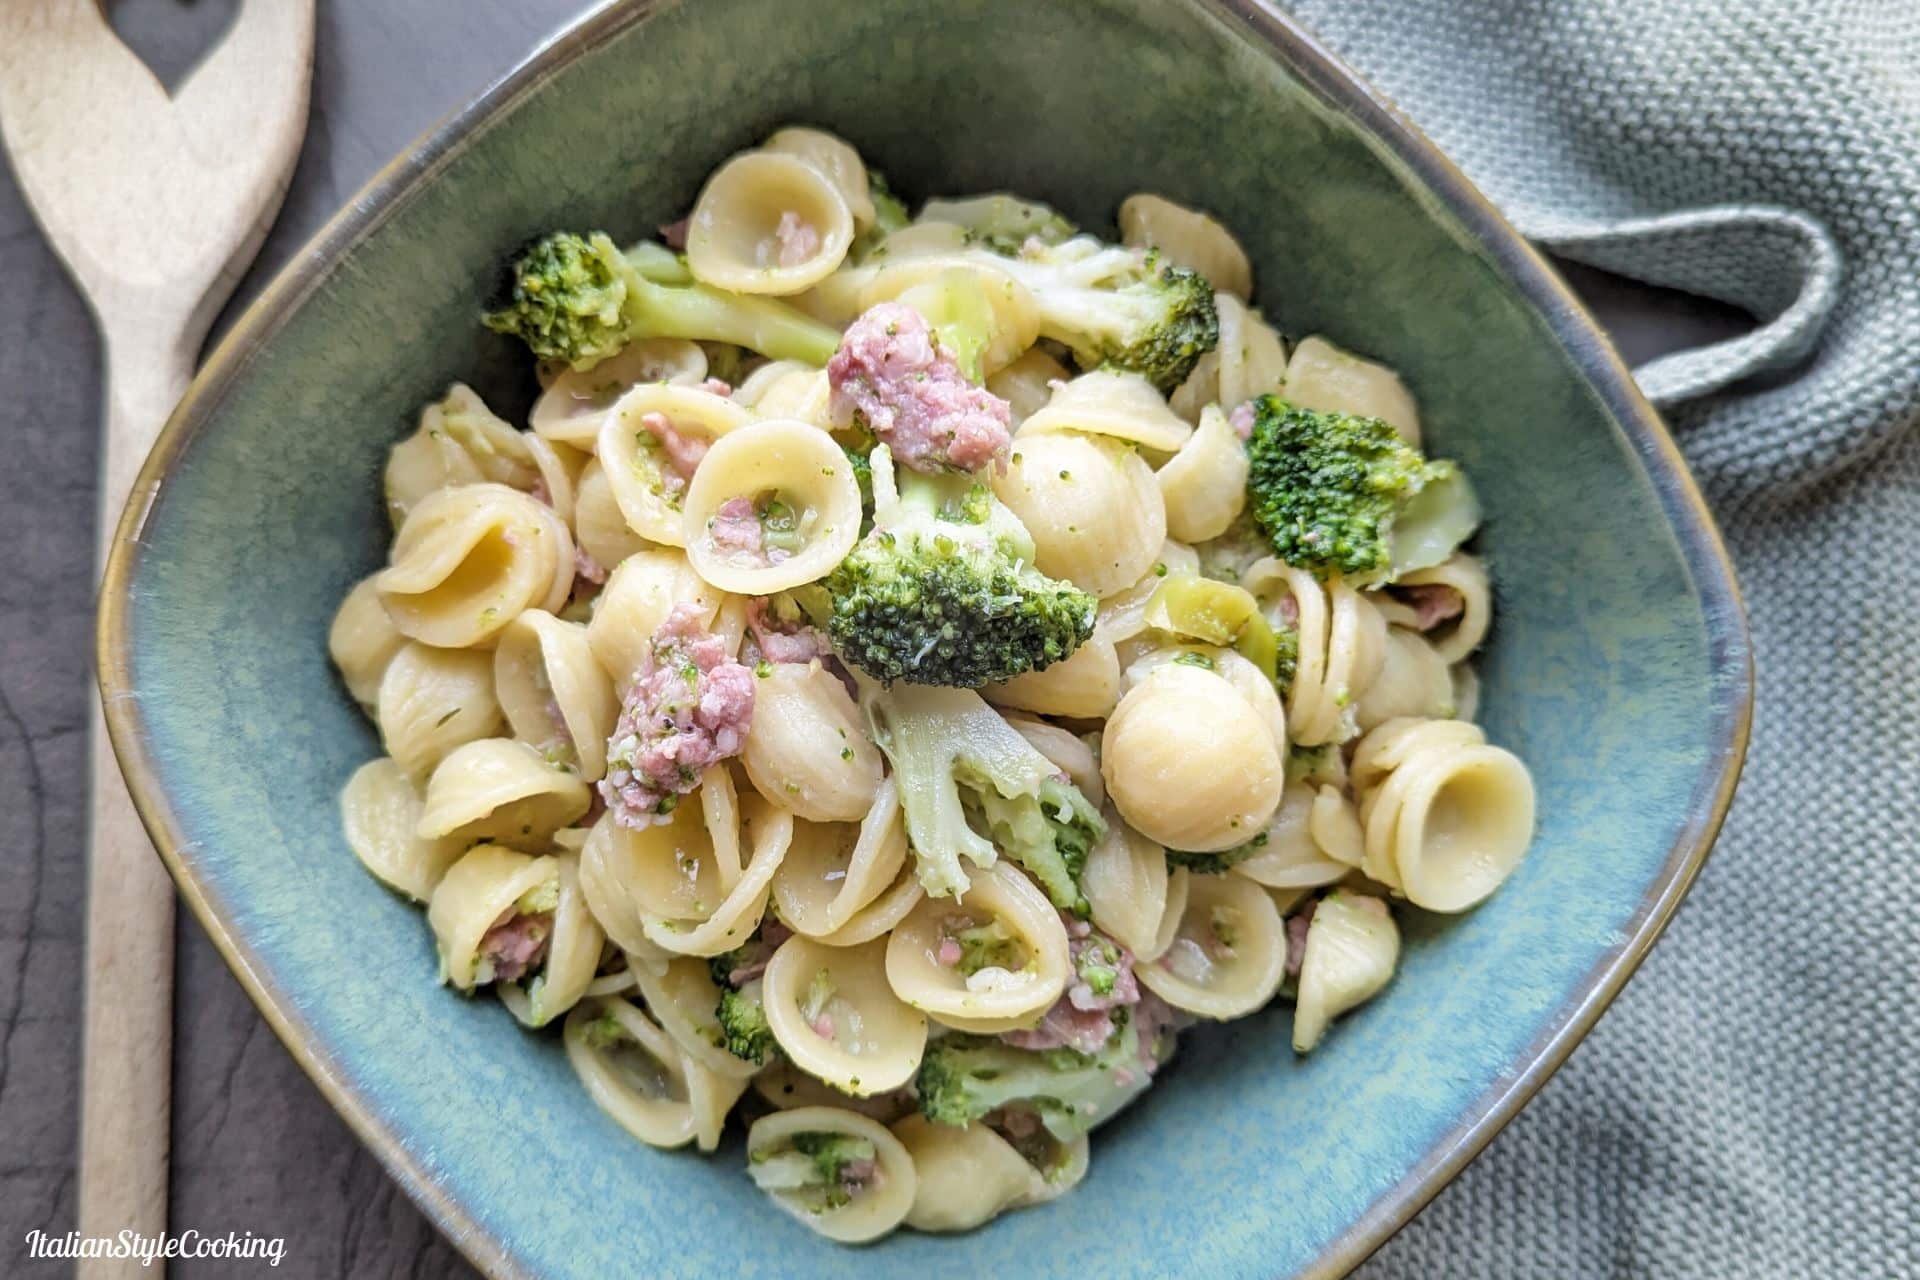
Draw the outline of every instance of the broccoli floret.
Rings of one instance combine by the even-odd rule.
[[[1029,1109],[1058,1141],[1067,1142],[1083,1135],[1121,1110],[1150,1085],[1151,1069],[1141,1053],[1137,1025],[1127,1018],[1101,1052],[1090,1056],[1067,1049],[1036,1051],[1016,1048],[994,1038],[955,1033],[928,1044],[916,1081],[922,1114],[935,1124],[966,1125],[1002,1108]]]
[[[907,207],[893,192],[885,177],[877,171],[869,169],[868,174],[869,193],[875,208],[875,221],[857,236],[850,247],[849,258],[855,264],[862,263],[879,248],[889,235],[908,225],[912,221]]]
[[[965,229],[970,243],[981,245],[995,253],[1009,257],[1017,255],[1034,239],[1043,245],[1056,245],[1074,236],[1078,230],[1072,223],[1047,205],[1004,194],[992,194],[973,198],[929,200],[922,210],[921,220],[953,223]]]
[[[1362,584],[1389,581],[1400,573],[1439,563],[1470,536],[1480,517],[1477,503],[1463,473],[1451,461],[1427,459],[1383,420],[1297,407],[1268,394],[1255,401],[1255,425],[1249,442],[1248,505],[1278,557],[1322,576],[1338,574]]]
[[[488,328],[521,338],[537,357],[563,360],[576,369],[587,370],[634,339],[660,337],[731,343],[771,357],[824,365],[839,345],[839,332],[778,300],[740,296],[696,282],[663,280],[669,273],[658,246],[642,246],[623,254],[603,232],[585,236],[557,231],[535,242],[513,263],[500,305],[482,317]]]
[[[1261,852],[1268,843],[1269,838],[1266,832],[1260,832],[1247,842],[1225,850],[1210,852],[1198,852],[1166,849],[1166,859],[1170,866],[1184,867],[1197,874],[1223,874],[1236,865]]]
[[[1086,910],[1077,882],[1088,851],[1106,829],[1098,812],[1075,787],[1059,778],[1055,766],[972,691],[903,684],[887,690],[864,681],[861,698],[873,738],[891,762],[921,883],[931,897],[959,896],[970,884],[959,860],[964,856],[978,867],[990,867],[1003,852],[1035,876],[1056,906],[1066,910]]]
[[[836,651],[853,665],[887,683],[899,681],[973,688],[1044,668],[1069,656],[1092,632],[1096,603],[1092,596],[1033,568],[1033,541],[1019,520],[983,486],[967,478],[904,473],[896,491],[890,453],[880,446],[871,454],[876,525],[823,582],[833,604],[828,630]]]
[[[1211,286],[1197,273],[1172,265],[1153,252],[1105,245],[1086,235],[1052,246],[1030,246],[1017,258],[989,257],[989,261],[1013,275],[1034,293],[1040,314],[1042,335],[1066,344],[1083,370],[1108,365],[1143,375],[1164,394],[1170,394],[1187,378],[1202,355],[1216,347],[1219,339],[1218,315]]]
[[[733,1055],[756,1065],[765,1065],[771,1058],[777,1047],[764,1010],[761,980],[756,978],[744,983],[739,990],[723,989],[716,1011],[716,1016],[725,1039],[725,1048]]]
[[[996,917],[987,923],[964,928],[951,935],[960,949],[960,956],[954,966],[956,972],[968,978],[986,968],[997,968],[1013,971],[1024,967],[1025,944],[1020,937],[1007,928],[1003,921]]]

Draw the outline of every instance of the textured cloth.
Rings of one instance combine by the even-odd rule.
[[[1294,12],[1409,115],[1525,233],[1553,252],[1621,274],[1733,302],[1759,318],[1752,335],[1654,361],[1637,375],[1667,416],[1729,539],[1750,608],[1759,678],[1756,726],[1743,782],[1716,851],[1664,940],[1582,1048],[1502,1137],[1361,1273],[1368,1277],[1896,1277],[1920,1275],[1920,682],[1920,571],[1910,550],[1920,512],[1920,1],[1901,0],[1299,0]]]

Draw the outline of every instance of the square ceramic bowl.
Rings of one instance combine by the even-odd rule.
[[[1278,14],[1245,0],[811,0],[617,2],[587,17],[380,176],[257,303],[211,359],[153,453],[118,533],[103,598],[99,666],[116,748],[155,841],[187,899],[289,1049],[411,1195],[482,1269],[498,1277],[867,1275],[1334,1276],[1355,1265],[1453,1176],[1560,1064],[1637,965],[1686,890],[1731,798],[1751,706],[1748,642],[1728,561],[1670,441],[1599,333],[1550,271],[1407,123]],[[596,1111],[552,1038],[521,1033],[500,1006],[440,988],[422,914],[375,884],[343,844],[335,796],[378,745],[326,660],[327,622],[348,585],[380,564],[389,535],[378,484],[385,451],[452,379],[470,380],[511,417],[530,399],[526,358],[475,322],[502,254],[550,226],[599,227],[630,238],[678,215],[716,162],[790,121],[838,130],[911,196],[1005,188],[1042,198],[1098,230],[1126,193],[1147,188],[1213,211],[1245,241],[1267,313],[1288,333],[1319,332],[1395,365],[1418,394],[1435,448],[1470,468],[1490,514],[1480,544],[1498,575],[1498,631],[1482,662],[1485,728],[1531,765],[1541,820],[1532,855],[1492,901],[1461,919],[1413,918],[1397,981],[1304,1061],[1289,1052],[1286,1009],[1194,1032],[1159,1087],[1097,1137],[1091,1177],[1075,1194],[960,1238],[899,1235],[856,1253],[825,1242],[771,1208],[743,1174],[737,1140],[716,1159],[644,1148]]]

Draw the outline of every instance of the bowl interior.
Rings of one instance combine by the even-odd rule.
[[[1343,1265],[1422,1199],[1478,1123],[1592,1000],[1597,983],[1678,890],[1727,783],[1745,685],[1736,606],[1700,529],[1669,521],[1686,500],[1657,443],[1620,423],[1554,325],[1513,283],[1491,241],[1360,124],[1325,69],[1291,70],[1241,21],[1204,3],[861,0],[702,0],[599,16],[562,44],[580,56],[515,82],[467,134],[387,182],[398,196],[336,226],[337,259],[269,295],[216,360],[173,434],[167,479],[109,589],[109,668],[125,680],[122,746],[193,899],[303,1058],[476,1260],[526,1275],[801,1276],[857,1264],[870,1276],[1023,1273],[1038,1258],[1060,1273],[1282,1275]],[[363,873],[339,835],[337,789],[379,745],[327,665],[326,624],[347,586],[381,562],[389,535],[378,484],[385,451],[451,379],[470,380],[506,415],[523,415],[532,387],[524,356],[474,322],[503,252],[549,226],[601,227],[629,239],[679,215],[716,162],[787,121],[840,131],[907,194],[1010,189],[1045,199],[1098,230],[1128,192],[1147,188],[1210,209],[1238,233],[1255,263],[1259,302],[1287,333],[1320,332],[1398,366],[1421,400],[1433,447],[1470,468],[1490,515],[1480,543],[1498,578],[1497,632],[1481,664],[1487,732],[1529,762],[1539,787],[1540,828],[1532,855],[1493,901],[1461,919],[1413,918],[1403,970],[1386,996],[1344,1022],[1306,1062],[1289,1051],[1287,1008],[1193,1033],[1160,1087],[1094,1140],[1092,1173],[1080,1192],[958,1240],[904,1234],[852,1256],[776,1213],[742,1174],[737,1144],[714,1159],[644,1148],[594,1109],[552,1038],[522,1034],[499,1006],[439,989],[425,920]]]

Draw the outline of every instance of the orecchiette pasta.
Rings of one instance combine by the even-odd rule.
[[[843,452],[824,431],[803,422],[771,420],[753,423],[714,443],[687,489],[681,532],[690,563],[704,580],[721,590],[764,596],[800,586],[824,576],[850,552],[861,531],[861,500],[858,484]]]
[[[1160,195],[1134,195],[1118,211],[1124,245],[1084,232],[1050,206],[1003,193],[926,200],[917,219],[842,137],[790,126],[711,173],[692,210],[638,209],[663,242],[561,230],[529,244],[484,325],[530,346],[541,391],[526,422],[508,422],[455,382],[388,453],[382,484],[394,528],[386,565],[351,587],[328,629],[328,653],[385,747],[339,794],[345,843],[378,881],[425,905],[445,985],[491,994],[529,1031],[554,1025],[580,1083],[609,1118],[648,1145],[713,1150],[748,1088],[747,1173],[779,1207],[830,1240],[858,1243],[899,1228],[956,1232],[1061,1195],[1087,1176],[1090,1133],[1147,1089],[1192,1020],[1238,1018],[1293,992],[1293,1046],[1310,1051],[1336,1017],[1384,989],[1399,959],[1396,909],[1463,910],[1493,892],[1527,851],[1536,799],[1526,767],[1472,724],[1481,691],[1469,661],[1488,636],[1494,602],[1486,565],[1463,548],[1479,529],[1480,503],[1457,463],[1424,457],[1415,402],[1392,370],[1312,336],[1291,348],[1255,305],[1249,256],[1219,221]],[[1235,1051],[1270,1053],[1252,1026]]]
[[[520,615],[503,633],[494,654],[494,691],[515,737],[576,768],[585,781],[595,781],[606,773],[607,740],[614,727],[618,706],[611,684],[593,654],[584,624],[561,621],[545,611],[530,609]]]
[[[754,1180],[780,1207],[819,1234],[847,1244],[867,1241],[894,1230],[916,1202],[916,1163],[898,1139],[878,1122],[846,1109],[808,1107],[776,1112],[753,1123],[747,1135],[748,1171]]]
[[[908,1083],[920,1063],[927,1035],[925,1015],[899,998],[887,981],[887,943],[878,940],[851,947],[830,947],[797,935],[782,943],[767,965],[762,991],[767,1022],[784,1055],[797,1067],[845,1093],[867,1097]]]
[[[522,742],[504,739],[484,739],[458,746],[436,766],[427,787],[423,810],[415,830],[424,838],[492,839],[519,848],[541,848],[558,829],[584,814],[590,804],[587,787],[572,773],[555,769],[539,752]]]
[[[699,196],[689,221],[686,245],[687,266],[699,281],[738,293],[787,295],[802,292],[831,273],[845,257],[854,235],[854,218],[836,180],[813,163],[787,152],[761,151],[738,155],[716,170]]]
[[[1399,932],[1385,903],[1377,898],[1348,891],[1335,891],[1318,900],[1309,924],[1300,961],[1292,1040],[1296,1052],[1313,1050],[1334,1018],[1372,998],[1389,982],[1396,968],[1400,946]]]
[[[413,777],[425,779],[448,753],[469,742],[492,737],[502,725],[503,714],[495,692],[491,654],[407,643],[391,658],[382,677],[375,700],[375,717],[386,752]]]
[[[1144,835],[1166,847],[1201,852],[1227,849],[1244,843],[1265,826],[1278,802],[1283,774],[1281,756],[1270,726],[1221,675],[1174,661],[1153,670],[1123,698],[1108,721],[1102,740],[1102,767],[1108,793],[1121,815]]]
[[[601,428],[614,405],[635,386],[662,383],[697,387],[707,377],[707,356],[696,343],[680,339],[656,338],[636,341],[585,371],[566,369],[559,373],[543,392],[531,411],[531,428],[545,440],[590,451],[596,447]]]
[[[1268,1003],[1286,976],[1287,944],[1283,923],[1271,899],[1259,885],[1237,874],[1190,876],[1185,904],[1168,946],[1158,958],[1137,968],[1138,979],[1168,1004],[1205,1018],[1224,1019],[1243,1016]]]
[[[685,546],[683,503],[689,487],[713,443],[751,422],[751,413],[729,399],[700,388],[646,383],[626,393],[607,414],[597,439],[596,453],[614,498],[632,531],[651,542],[672,546]]]
[[[927,897],[893,930],[886,949],[886,976],[898,997],[947,1026],[973,1032],[996,1033],[1033,1025],[1064,992],[1069,975],[1068,936],[1056,909],[1031,881],[1003,861],[975,876],[961,902]]]
[[[1411,446],[1421,444],[1421,425],[1415,402],[1393,370],[1350,353],[1316,335],[1303,339],[1295,348],[1286,367],[1286,393],[1288,401],[1305,408],[1345,413],[1387,421]]]
[[[397,630],[410,638],[441,647],[481,646],[491,642],[524,608],[558,609],[569,593],[575,566],[570,532],[547,505],[504,485],[488,483],[436,490],[415,503],[394,541],[388,567],[372,579]]]
[[[1201,413],[1199,425],[1185,445],[1159,469],[1155,476],[1165,505],[1168,533],[1181,541],[1201,541],[1219,536],[1229,528],[1243,509],[1249,465],[1245,448],[1218,405],[1208,405]]]
[[[1128,197],[1120,206],[1119,223],[1124,243],[1158,249],[1174,263],[1204,275],[1215,289],[1244,301],[1252,295],[1252,274],[1248,257],[1230,231],[1208,215],[1153,194],[1143,193]]]
[[[1064,431],[1033,434],[1031,421],[1014,443],[1009,471],[994,481],[995,492],[1031,532],[1036,546],[1035,564],[1044,573],[1067,580],[1097,596],[1111,595],[1137,582],[1153,563],[1166,536],[1165,507],[1151,469],[1139,455],[1117,441]]]
[[[349,592],[336,613],[329,632],[329,655],[342,675],[353,698],[364,707],[373,707],[388,664],[407,642],[389,619],[372,579],[363,579]]]

